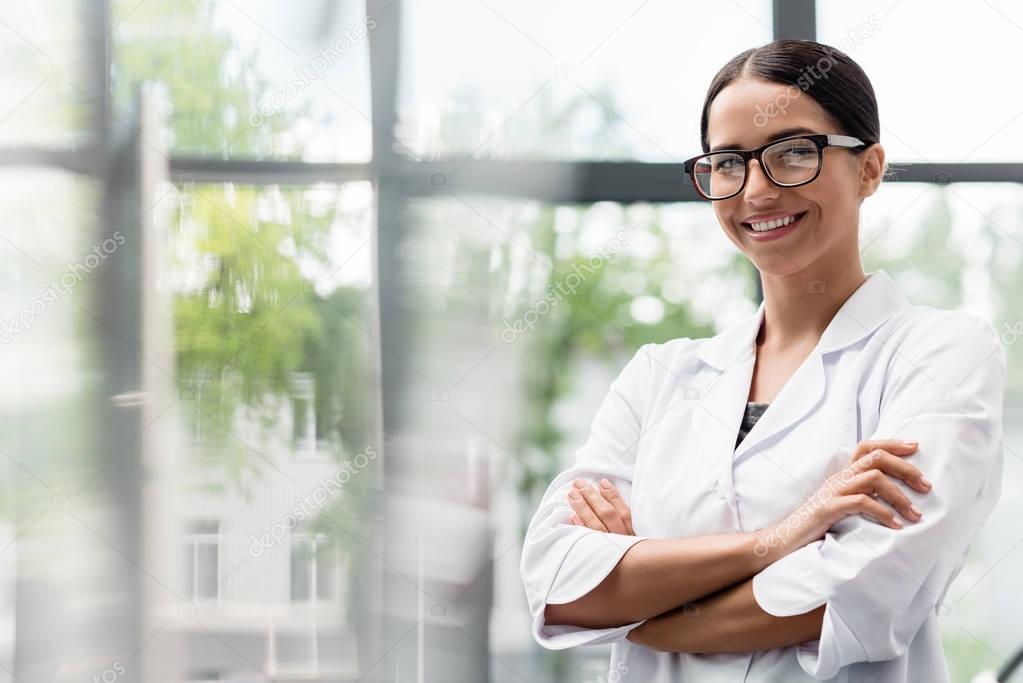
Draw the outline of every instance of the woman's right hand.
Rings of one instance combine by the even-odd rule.
[[[894,482],[893,478],[901,480],[921,493],[928,493],[932,487],[920,470],[904,459],[916,452],[918,445],[914,442],[891,439],[859,442],[846,467],[827,478],[815,492],[785,519],[773,527],[757,532],[756,553],[762,557],[770,553],[780,556],[821,538],[835,523],[853,514],[860,514],[878,523],[897,529],[903,526],[898,514],[915,523],[921,519],[921,515],[905,494]]]

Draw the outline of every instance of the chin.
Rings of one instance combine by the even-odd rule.
[[[754,266],[762,275],[781,276],[790,276],[801,272],[807,269],[812,260],[805,260],[800,258],[796,258],[774,257],[776,258],[766,258],[750,259]]]

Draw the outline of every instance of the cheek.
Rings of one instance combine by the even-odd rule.
[[[743,246],[736,233],[735,218],[735,213],[726,207],[715,206],[714,210],[717,221],[728,239],[741,250]],[[721,204],[719,202],[714,204]]]
[[[723,202],[714,202],[712,206],[716,217],[720,224],[724,226],[727,226],[731,220],[732,212],[728,207],[722,206]]]

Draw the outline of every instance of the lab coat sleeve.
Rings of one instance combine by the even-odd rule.
[[[589,438],[576,452],[573,465],[555,477],[546,490],[530,523],[525,537],[520,569],[531,614],[533,635],[539,644],[549,649],[557,650],[583,645],[595,645],[624,640],[629,631],[645,620],[610,628],[591,629],[567,625],[547,625],[544,621],[545,604],[564,604],[582,597],[602,582],[632,545],[648,537],[601,532],[571,524],[572,510],[566,498],[574,479],[581,478],[596,486],[601,478],[608,478],[618,489],[624,500],[632,507],[631,491],[637,450],[650,382],[650,345],[642,346],[613,382],[592,422]]]
[[[965,560],[966,552],[1000,495],[1002,467],[1002,412],[1006,379],[1006,359],[993,326],[969,314],[945,311],[936,323],[912,331],[897,351],[884,386],[877,429],[869,438],[896,438],[919,441],[918,451],[909,459],[933,483],[930,493],[920,493],[901,482],[897,483],[923,514],[919,522],[903,520],[904,528],[894,530],[856,514],[839,521],[821,540],[800,548],[753,576],[753,591],[760,608],[776,616],[792,616],[826,605],[820,639],[799,645],[796,656],[803,670],[818,680],[832,679],[841,668],[857,662],[893,659],[902,655],[930,612],[935,610]]]

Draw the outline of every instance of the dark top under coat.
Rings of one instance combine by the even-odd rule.
[[[735,446],[737,449],[741,442],[748,434],[767,408],[769,404],[760,402],[748,402],[740,425]]]

